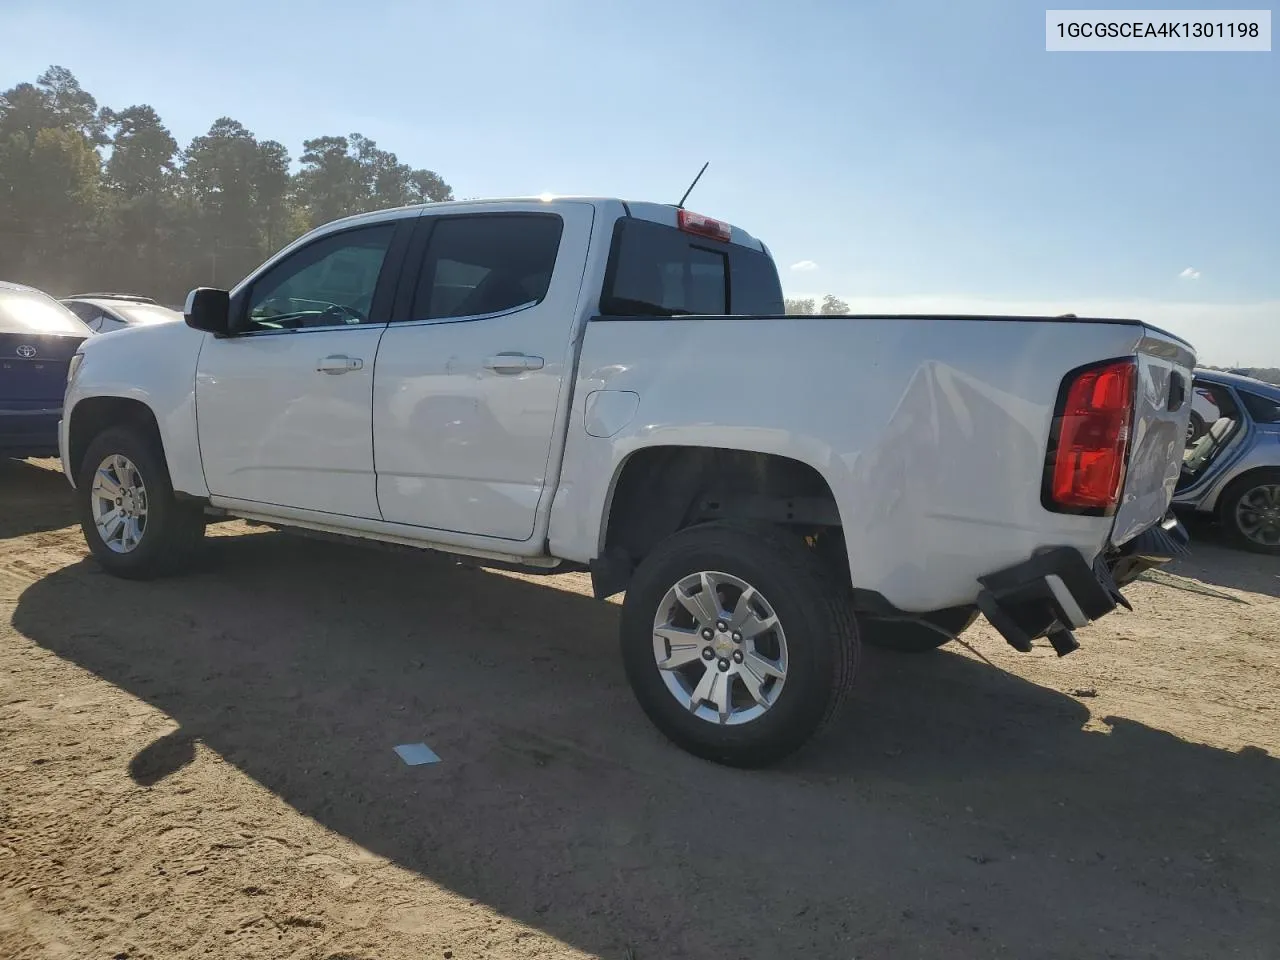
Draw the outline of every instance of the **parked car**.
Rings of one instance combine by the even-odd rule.
[[[1198,369],[1194,378],[1195,392],[1208,394],[1218,417],[1187,452],[1173,501],[1176,509],[1218,521],[1236,545],[1260,552],[1280,554],[1280,386],[1235,374]]]
[[[132,326],[178,321],[182,320],[182,312],[159,304],[151,298],[115,293],[88,293],[66,298],[60,301],[74,312],[96,333],[106,333]]]
[[[92,333],[76,316],[51,297],[32,287],[0,281],[0,458],[54,457],[58,451],[58,429],[69,364],[77,348]]]
[[[186,303],[186,322],[125,331],[84,343],[60,437],[88,546],[107,572],[136,579],[169,574],[194,556],[210,515],[440,550],[543,571],[589,569],[597,598],[624,592],[620,646],[629,683],[648,717],[673,741],[702,757],[744,766],[768,764],[798,748],[830,717],[851,686],[861,640],[913,651],[941,646],[983,613],[1019,651],[1044,635],[1061,655],[1077,648],[1074,632],[1122,602],[1118,588],[1179,551],[1183,530],[1167,513],[1184,446],[1194,354],[1182,340],[1137,321],[978,317],[785,317],[777,269],[765,245],[739,228],[671,206],[603,198],[441,203],[362,215],[319,227],[276,255],[232,291],[195,289]]]

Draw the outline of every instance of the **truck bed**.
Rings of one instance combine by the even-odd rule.
[[[1075,546],[1089,562],[1110,544],[1133,536],[1163,518],[1172,492],[1189,405],[1171,412],[1165,402],[1174,372],[1189,384],[1194,357],[1184,341],[1133,319],[936,316],[598,317],[587,325],[579,365],[562,485],[552,513],[550,550],[558,556],[587,559],[596,555],[600,533],[592,519],[607,516],[611,477],[632,452],[653,445],[729,447],[789,457],[815,468],[833,491],[844,532],[852,582],[906,611],[930,611],[973,602],[980,577],[1050,546]],[[1139,356],[1139,406],[1133,423],[1125,497],[1115,517],[1050,512],[1041,501],[1048,442],[1064,375],[1101,360]],[[585,427],[603,408],[616,421]],[[615,402],[613,395],[635,394],[635,401]]]

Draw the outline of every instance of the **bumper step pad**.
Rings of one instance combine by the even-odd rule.
[[[1092,567],[1075,547],[1052,547],[1015,566],[978,578],[983,588],[977,599],[978,607],[1012,647],[1023,652],[1031,651],[1033,640],[1044,635],[1061,657],[1080,647],[1072,631],[1111,612],[1119,605],[1133,609],[1119,590],[1145,571],[1187,554],[1188,534],[1177,519],[1170,517],[1108,554],[1099,556]]]

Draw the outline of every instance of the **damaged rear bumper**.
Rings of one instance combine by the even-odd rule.
[[[1070,547],[1048,548],[1025,561],[979,578],[983,588],[976,601],[981,612],[1015,650],[1030,651],[1034,640],[1044,635],[1061,657],[1079,648],[1073,631],[1113,611],[1119,605],[1132,609],[1119,590],[1147,570],[1186,554],[1190,536],[1180,522],[1171,515],[1161,523],[1146,530],[1122,546],[1103,553],[1090,565],[1078,550]]]

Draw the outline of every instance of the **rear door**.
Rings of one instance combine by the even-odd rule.
[[[1117,511],[1111,538],[1115,545],[1123,544],[1164,517],[1172,499],[1182,465],[1187,429],[1193,401],[1192,371],[1196,358],[1186,343],[1158,329],[1146,327],[1138,349],[1136,399],[1129,447],[1130,451],[1121,503]]]
[[[379,508],[385,521],[439,530],[520,541],[532,536],[537,507],[546,485],[553,434],[573,355],[571,343],[594,216],[592,204],[560,202],[553,208],[532,202],[507,206],[503,211],[452,215],[425,213],[406,263],[395,315],[379,345],[373,395],[373,427]]]

